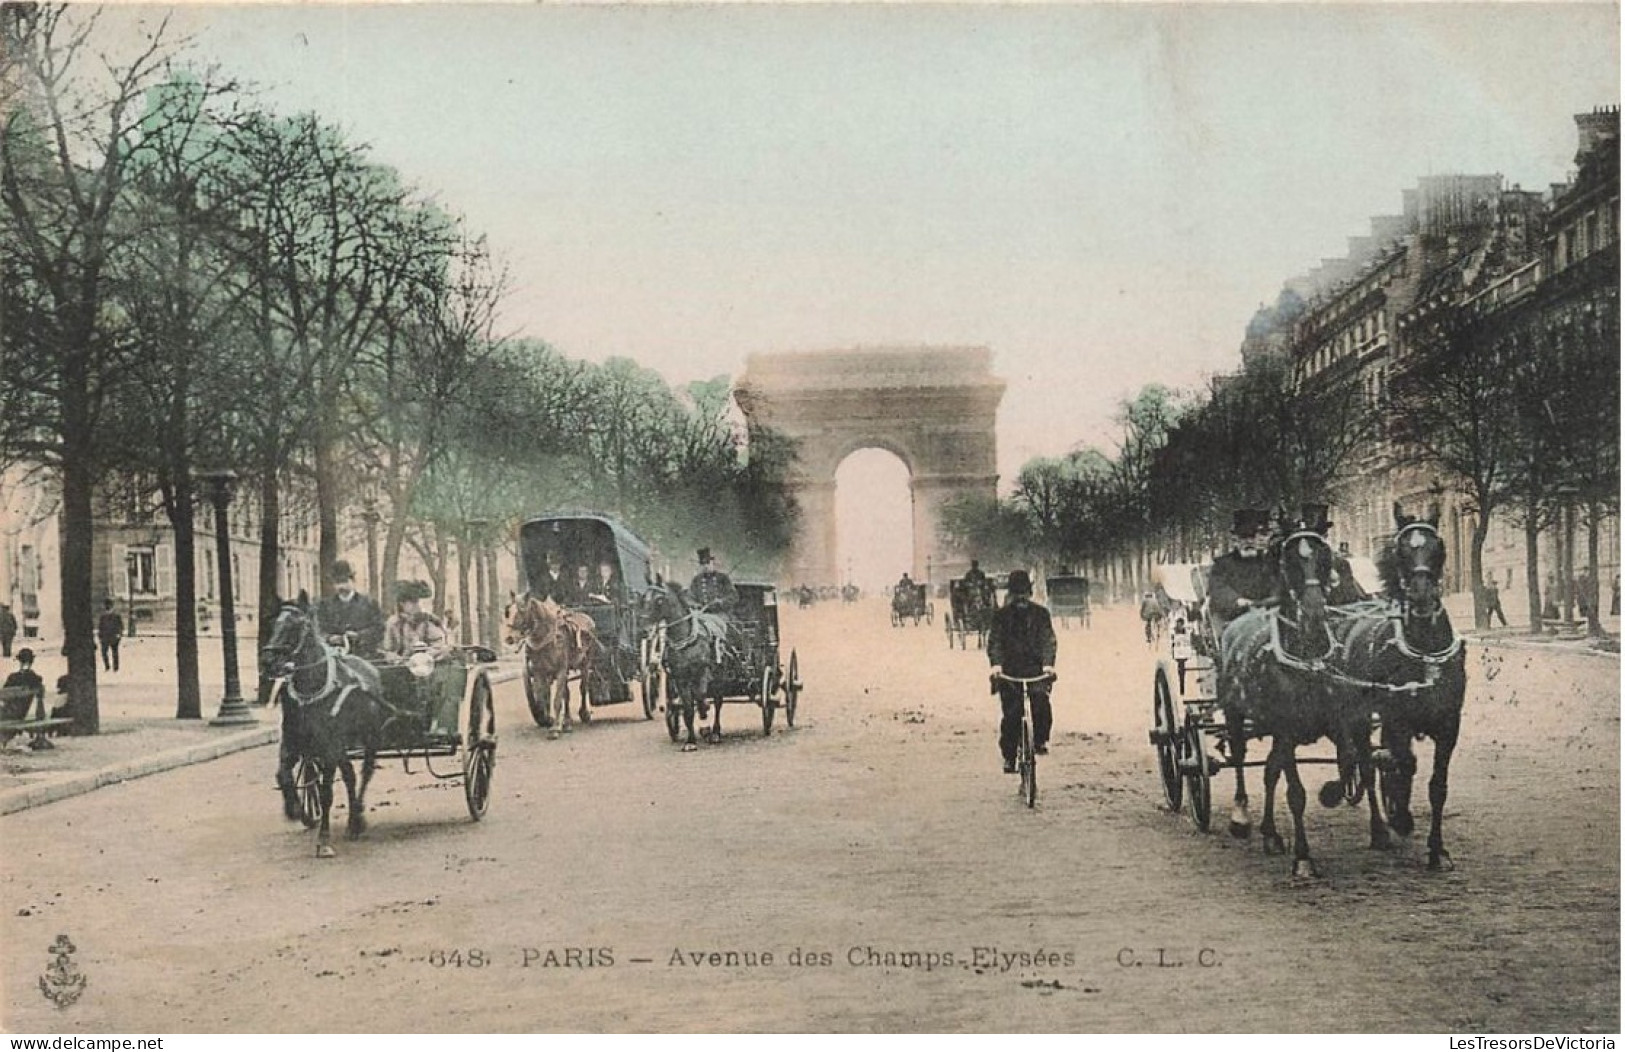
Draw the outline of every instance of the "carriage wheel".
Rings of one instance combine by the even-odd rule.
[[[1156,749],[1159,774],[1169,810],[1177,813],[1183,801],[1183,775],[1179,761],[1181,732],[1176,724],[1169,673],[1166,663],[1158,661],[1154,678],[1152,743]]]
[[[640,687],[643,712],[646,720],[652,720],[657,710],[657,694],[659,687],[657,674],[651,669],[645,668],[642,672],[640,678]]]
[[[947,639],[947,644],[950,650],[954,647],[954,627],[952,615],[945,615],[944,621],[945,631]]]
[[[926,619],[928,624],[934,624],[934,603],[930,603],[928,602],[926,606]]]
[[[795,724],[798,697],[802,686],[799,677],[799,667],[797,653],[792,649],[787,673],[782,682],[783,689],[785,694],[785,721],[787,726],[793,728]]]
[[[470,815],[476,822],[483,818],[489,803],[492,776],[494,772],[496,746],[494,712],[488,680],[482,675],[477,679],[471,695],[468,731],[465,740],[464,783],[465,797]]]
[[[891,623],[893,627],[900,627],[902,623],[902,617],[897,611],[893,610],[891,614]]]
[[[1207,735],[1200,725],[1192,721],[1186,727],[1185,748],[1185,771],[1188,782],[1188,801],[1191,818],[1200,831],[1209,832],[1211,819],[1211,777],[1207,747]]]
[[[1030,719],[1023,718],[1019,745],[1018,768],[1020,775],[1020,791],[1023,801],[1028,808],[1035,807],[1037,792],[1036,763]]]
[[[773,671],[772,666],[765,666],[762,671],[759,683],[759,696],[762,712],[762,720],[764,736],[770,736],[771,732],[776,701],[774,696]]]
[[[295,787],[300,809],[300,820],[306,829],[315,828],[321,821],[320,770],[314,760],[303,756],[296,763],[293,773]]]

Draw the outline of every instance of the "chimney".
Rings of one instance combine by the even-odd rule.
[[[1591,113],[1575,115],[1579,144],[1575,159],[1576,166],[1583,167],[1584,160],[1607,139],[1617,140],[1619,132],[1619,106],[1604,106],[1595,108]]]

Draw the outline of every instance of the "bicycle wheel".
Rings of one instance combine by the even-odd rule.
[[[1036,769],[1036,755],[1034,749],[1030,719],[1024,717],[1022,721],[1018,761],[1018,768],[1021,780],[1020,791],[1024,802],[1029,809],[1035,806],[1037,792]]]

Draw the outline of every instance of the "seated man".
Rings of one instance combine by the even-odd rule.
[[[1235,538],[1235,549],[1215,560],[1208,578],[1208,610],[1214,640],[1222,639],[1225,626],[1244,613],[1275,600],[1279,587],[1279,568],[1267,554],[1272,534],[1268,515],[1253,509],[1241,509],[1234,512],[1232,532]]]

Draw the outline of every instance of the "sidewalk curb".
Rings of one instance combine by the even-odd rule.
[[[213,741],[175,749],[46,782],[0,793],[0,815],[6,815],[86,793],[102,787],[218,758],[233,753],[275,742],[279,738],[280,727],[272,725],[228,735]]]
[[[1602,658],[1619,661],[1621,653],[1599,649],[1585,644],[1579,641],[1559,642],[1541,642],[1530,639],[1486,637],[1475,635],[1463,635],[1464,641],[1470,645],[1532,650],[1555,654],[1567,654]]]

